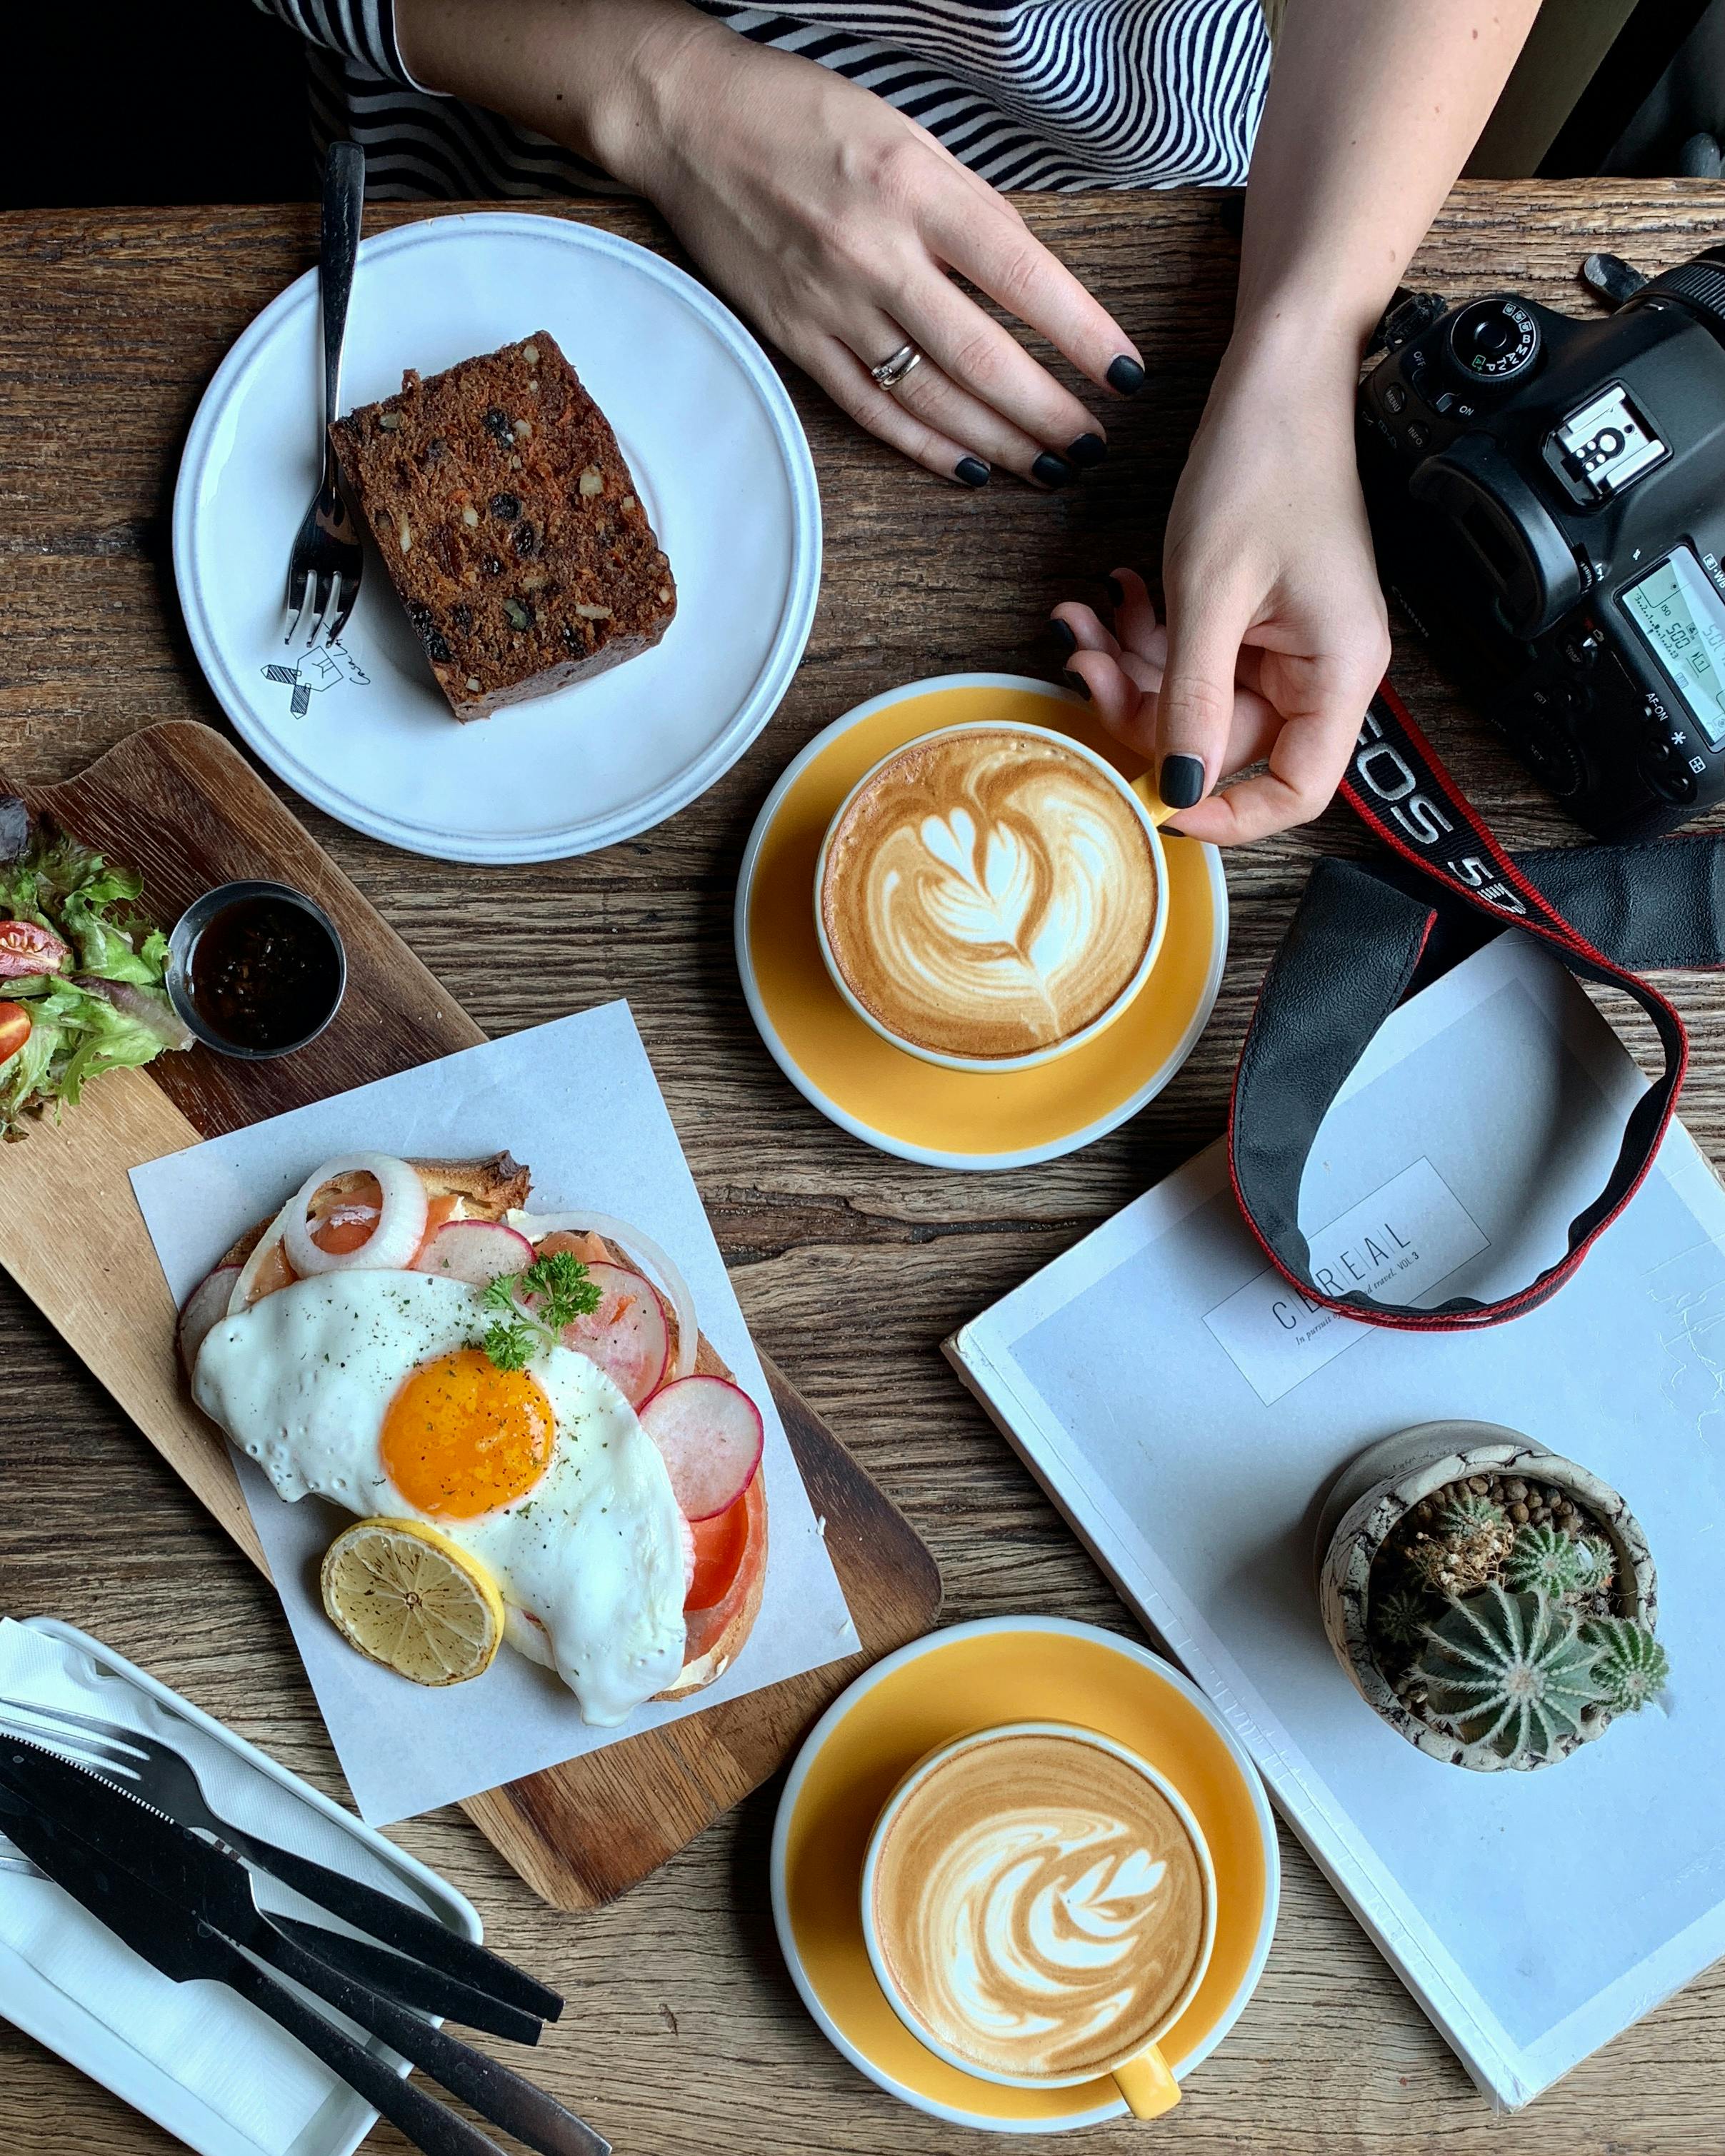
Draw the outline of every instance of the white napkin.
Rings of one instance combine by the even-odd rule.
[[[121,2043],[171,2077],[264,2156],[289,2156],[315,2118],[345,2086],[258,2010],[216,1983],[174,1984],[131,1951],[54,1882],[0,1868],[0,1941],[63,1995],[104,2025]],[[163,1709],[152,1697],[72,1647],[10,1620],[0,1620],[0,1695],[54,1705],[162,1737],[193,1763],[213,1808],[234,1822],[378,1888],[403,1895],[403,1879],[363,1840],[294,1795],[239,1753]],[[328,1922],[328,1915],[260,1878],[260,1902]],[[0,2013],[10,2009],[6,1987],[0,1984]]]

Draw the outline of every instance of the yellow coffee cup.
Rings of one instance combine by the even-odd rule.
[[[1189,1805],[1163,1774],[1116,1741],[1073,1724],[1028,1721],[986,1728],[938,1748],[913,1765],[890,1795],[870,1835],[861,1879],[861,1925],[870,1963],[889,2005],[919,2043],[961,2071],[1004,2086],[1053,2089],[1111,2076],[1134,2117],[1153,2118],[1179,2102],[1179,2087],[1159,2046],[1202,1984],[1215,1941],[1217,1885],[1211,1855]],[[1111,2008],[1124,2039],[1114,2050],[1106,2042]]]

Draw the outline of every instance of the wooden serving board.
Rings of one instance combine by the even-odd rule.
[[[199,1048],[96,1081],[58,1127],[44,1122],[23,1142],[0,1147],[0,1265],[3,1265],[241,1548],[267,1570],[223,1439],[193,1408],[178,1380],[171,1346],[176,1313],[126,1178],[136,1164],[482,1041],[484,1034],[221,736],[199,723],[166,722],[131,736],[77,778],[54,787],[15,789],[90,844],[143,871],[146,906],[166,927],[203,891],[227,880],[262,877],[290,883],[314,897],[339,925],[350,962],[347,994],[335,1022],[311,1048],[279,1060],[239,1064]],[[829,1701],[867,1664],[928,1629],[938,1614],[942,1589],[933,1558],[894,1507],[764,1355],[764,1368],[863,1643],[863,1653],[469,1799],[464,1809],[533,1889],[552,1905],[573,1910],[606,1901],[639,1881],[773,1772]]]

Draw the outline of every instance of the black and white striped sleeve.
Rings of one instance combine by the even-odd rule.
[[[400,57],[394,33],[393,0],[254,0],[254,5],[286,23],[318,47],[408,89],[423,90],[407,70]]]

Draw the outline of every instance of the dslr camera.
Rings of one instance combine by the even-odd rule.
[[[1432,295],[1410,297],[1384,319],[1384,356],[1362,383],[1358,408],[1359,463],[1384,586],[1543,784],[1590,831],[1612,841],[1657,835],[1725,798],[1725,247],[1646,280],[1614,314],[1581,322],[1507,294],[1447,311]]]

